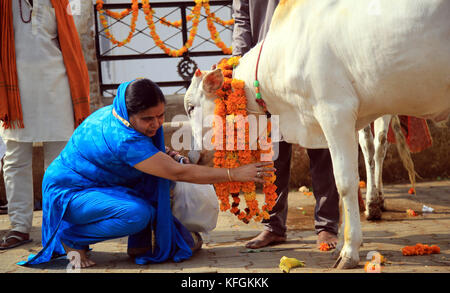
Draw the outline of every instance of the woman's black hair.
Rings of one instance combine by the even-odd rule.
[[[125,99],[127,111],[129,116],[136,114],[151,107],[157,106],[160,103],[166,103],[165,98],[160,88],[154,82],[150,80],[145,78],[140,78],[142,79],[137,79],[128,85],[125,94]]]

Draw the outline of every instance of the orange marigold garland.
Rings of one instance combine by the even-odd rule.
[[[234,168],[244,165],[260,161],[263,156],[271,160],[273,152],[272,151],[270,135],[270,121],[268,121],[268,135],[259,141],[258,150],[250,150],[249,135],[249,124],[247,118],[247,100],[245,94],[245,85],[243,81],[237,80],[232,78],[232,70],[239,62],[239,57],[233,57],[228,59],[224,59],[219,63],[218,68],[222,69],[224,76],[224,85],[216,92],[217,96],[215,100],[215,112],[216,118],[213,123],[214,134],[212,140],[215,149],[214,160],[214,166],[218,168]],[[222,211],[229,210],[241,220],[245,223],[249,223],[251,219],[258,221],[269,218],[269,214],[276,202],[277,196],[274,182],[276,178],[274,174],[266,180],[263,186],[263,191],[265,195],[265,203],[260,209],[259,204],[256,198],[256,186],[254,182],[230,182],[215,184],[217,195],[220,201],[220,207]],[[247,207],[243,210],[239,209],[239,205],[241,201],[240,194],[242,191],[245,201]],[[230,193],[233,201],[230,205]]]
[[[100,23],[103,25],[105,34],[106,36],[111,42],[119,47],[123,46],[130,42],[134,34],[136,27],[136,23],[138,18],[139,8],[139,0],[132,0],[132,5],[131,9],[127,9],[119,13],[112,12],[108,10],[105,11],[103,8],[103,0],[97,0],[97,9],[99,12]],[[130,28],[131,28],[127,38],[125,40],[121,41],[116,40],[109,30],[107,21],[104,15],[105,13],[109,16],[117,19],[121,19],[130,13],[132,10],[132,16]]]

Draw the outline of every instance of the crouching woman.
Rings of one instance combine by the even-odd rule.
[[[116,238],[128,236],[128,250],[141,252],[134,258],[136,263],[141,264],[162,262],[171,259],[177,262],[187,259],[192,256],[192,251],[196,244],[193,237],[179,221],[172,216],[170,204],[170,180],[206,184],[210,184],[228,181],[231,175],[232,180],[263,182],[263,177],[275,170],[264,163],[251,164],[230,170],[189,164],[179,164],[165,153],[163,129],[165,106],[165,98],[158,86],[148,79],[139,79],[121,84],[112,105],[103,108],[90,115],[75,131],[64,150],[47,169],[43,181],[43,195],[42,250],[23,264],[30,265],[47,262],[53,258],[75,251],[79,253],[81,267],[88,267],[95,264],[86,254],[91,244]],[[152,230],[155,237],[155,247],[152,247]]]

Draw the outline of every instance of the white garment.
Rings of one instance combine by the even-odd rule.
[[[23,233],[29,233],[32,227],[33,211],[33,182],[32,165],[33,143],[23,142],[18,142],[11,140],[6,140],[5,142],[7,149],[4,159],[4,164],[3,168],[5,185],[8,204],[8,214],[11,224],[11,230]],[[59,154],[65,146],[67,142],[44,142],[44,168],[46,169],[50,164]]]
[[[68,141],[74,130],[73,110],[68,79],[57,37],[57,26],[55,13],[50,0],[34,0],[32,19],[31,23],[24,23],[20,18],[19,0],[13,2],[13,13],[17,69],[19,86],[25,129],[16,128],[6,130],[0,127],[0,136],[5,140],[13,140],[23,142],[64,141]],[[26,21],[29,17],[31,8],[26,1],[22,1],[23,16]]]
[[[0,160],[2,159],[6,151],[6,145],[4,143],[2,138],[0,136]]]

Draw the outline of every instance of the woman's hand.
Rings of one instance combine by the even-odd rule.
[[[251,181],[262,183],[265,183],[264,177],[268,177],[272,176],[271,172],[275,172],[277,170],[273,167],[266,167],[273,164],[273,162],[260,162],[251,164],[241,166],[237,168],[230,169],[230,174],[232,181],[248,182]]]

